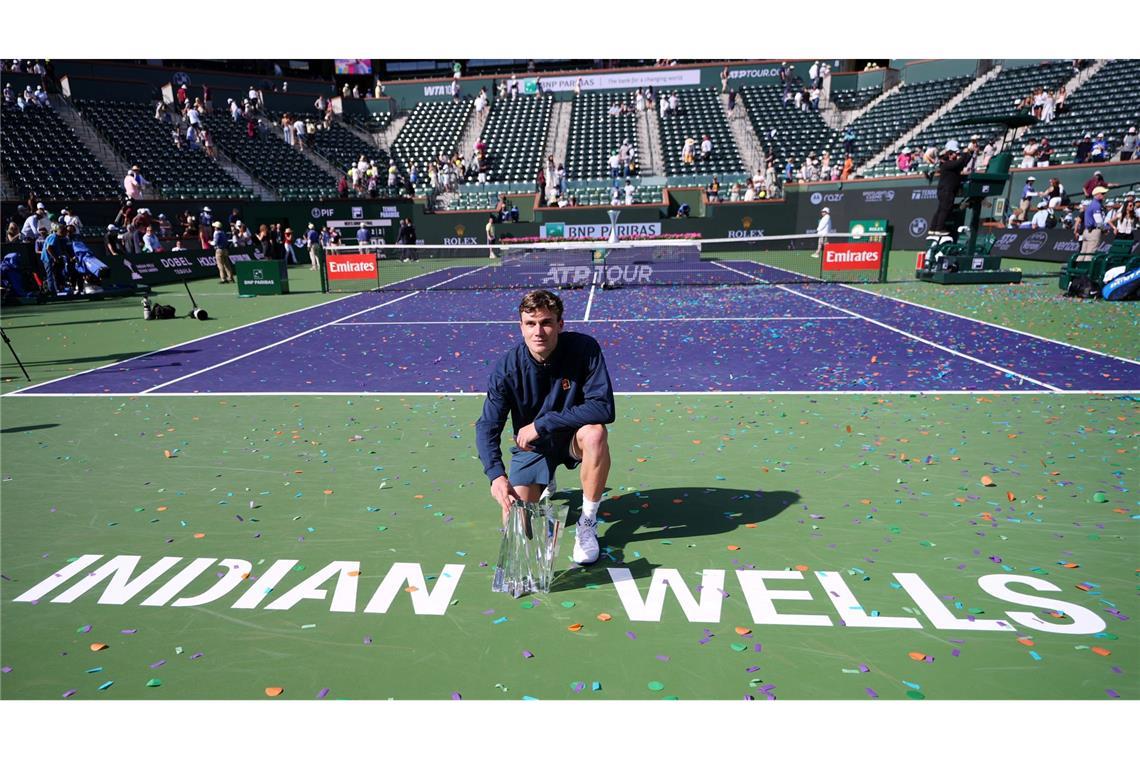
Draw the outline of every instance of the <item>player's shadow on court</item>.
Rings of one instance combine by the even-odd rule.
[[[634,579],[649,578],[654,569],[667,565],[657,564],[671,552],[685,551],[694,543],[693,550],[708,552],[715,549],[723,550],[735,542],[744,543],[752,530],[762,531],[764,522],[774,519],[790,506],[799,501],[799,495],[788,491],[747,491],[736,489],[694,487],[690,488],[654,489],[623,493],[619,498],[603,500],[599,514],[604,523],[599,523],[599,542],[601,555],[595,564],[581,567],[573,565],[554,579],[551,592],[581,588],[589,584],[610,584],[607,568],[621,567],[630,571]],[[570,510],[570,522],[560,543],[560,561],[570,554],[578,511],[577,505]],[[722,546],[716,543],[717,536],[733,533],[733,539],[725,539]]]

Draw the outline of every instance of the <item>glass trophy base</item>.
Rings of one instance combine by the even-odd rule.
[[[492,591],[508,593],[517,598],[530,593],[549,593],[554,574],[553,570],[557,554],[558,542],[564,528],[568,505],[557,506],[545,499],[539,502],[513,502],[507,520],[492,583]]]

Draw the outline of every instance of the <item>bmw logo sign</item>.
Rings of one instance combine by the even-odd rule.
[[[919,238],[923,237],[926,233],[928,228],[928,224],[926,219],[922,217],[916,217],[909,223],[909,232],[912,237]]]

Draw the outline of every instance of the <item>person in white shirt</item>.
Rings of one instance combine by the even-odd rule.
[[[664,119],[668,113],[670,108],[669,103],[669,99],[665,97],[662,97],[659,102],[660,118]]]
[[[610,205],[614,206],[619,205],[619,199],[620,195],[618,186],[616,184],[611,187],[611,200]]]
[[[303,152],[305,149],[305,142],[307,130],[307,126],[305,120],[299,118],[294,125],[294,128],[296,136],[297,145]]]
[[[75,214],[71,212],[67,207],[60,210],[60,216],[65,226],[70,226],[74,227],[77,234],[82,233],[82,226],[80,218]]]
[[[1041,230],[1046,229],[1048,220],[1050,215],[1049,206],[1049,201],[1045,200],[1040,200],[1037,205],[1037,210],[1031,221],[1030,228],[1036,230]]]
[[[143,199],[143,187],[148,184],[141,174],[138,166],[134,165],[127,173],[123,181],[124,191],[128,198],[135,200]]]
[[[818,223],[816,233],[818,237],[817,249],[812,255],[813,258],[818,258],[824,250],[827,240],[827,235],[833,232],[829,207],[823,207],[821,210],[821,216]]]
[[[711,140],[709,136],[706,134],[702,136],[702,141],[700,145],[700,157],[702,161],[706,160],[710,157],[713,148]]]
[[[626,179],[624,190],[625,196],[625,205],[634,205],[634,195],[635,189],[630,180]]]
[[[679,110],[679,100],[676,92],[672,92],[669,97],[669,109],[675,112]]]

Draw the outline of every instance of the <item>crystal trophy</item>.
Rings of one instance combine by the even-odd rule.
[[[564,527],[568,505],[555,505],[548,498],[535,502],[513,501],[509,511],[492,584],[492,591],[508,593],[517,598],[529,593],[548,593],[553,579],[558,542]]]

